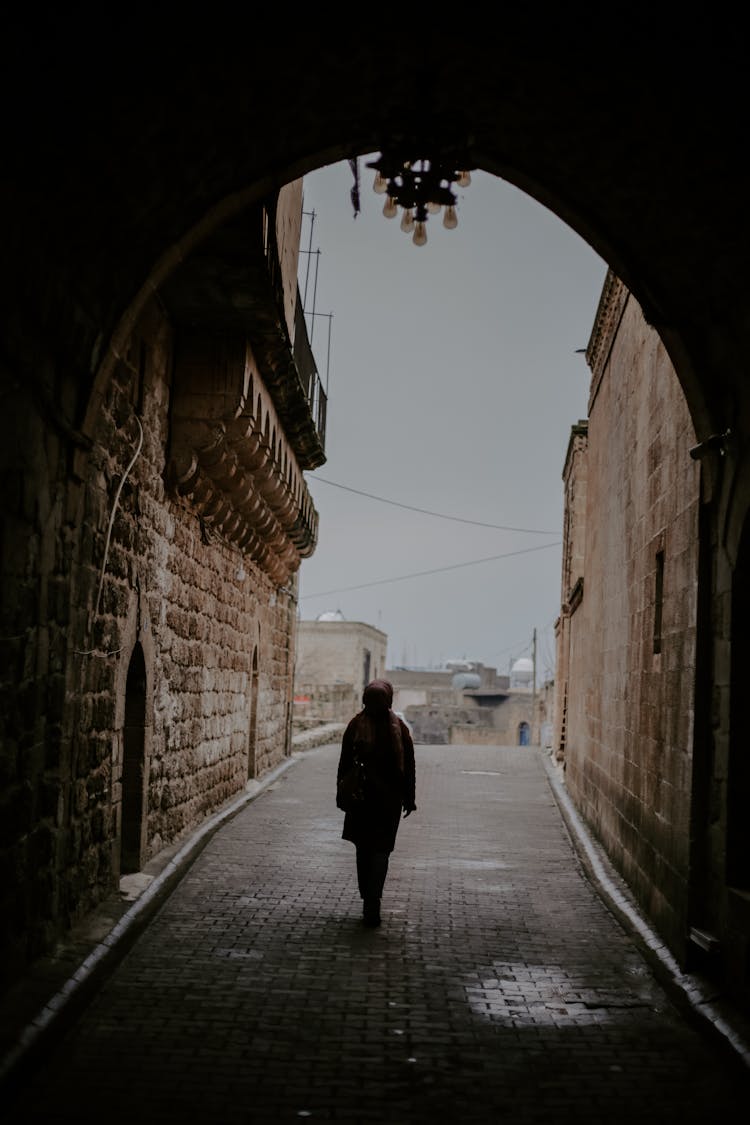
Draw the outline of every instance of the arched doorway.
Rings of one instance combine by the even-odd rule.
[[[257,726],[258,692],[258,683],[259,679],[258,668],[258,649],[256,644],[253,650],[252,663],[250,681],[248,727],[248,779],[256,777],[257,767],[256,758]]]
[[[126,683],[125,716],[123,732],[122,796],[121,813],[121,874],[137,872],[142,865],[145,828],[146,786],[145,768],[146,686],[146,668],[143,650],[140,643],[136,643],[129,664]]]

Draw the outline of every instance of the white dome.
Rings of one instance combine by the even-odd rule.
[[[327,622],[334,621],[343,621],[346,619],[339,609],[332,611],[326,611],[318,615],[316,619],[318,621],[323,621]]]
[[[527,684],[531,683],[534,673],[533,660],[523,657],[516,660],[512,666],[510,675],[511,679],[511,683],[523,684]]]

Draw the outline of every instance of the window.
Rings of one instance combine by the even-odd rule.
[[[656,556],[654,611],[653,640],[653,653],[658,654],[662,652],[662,624],[663,602],[664,560],[664,550],[659,550]]]

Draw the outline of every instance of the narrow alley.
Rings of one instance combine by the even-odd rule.
[[[352,846],[340,839],[342,816],[333,803],[337,745],[304,753],[215,833],[89,1005],[53,1050],[4,1097],[4,1125],[35,1122],[246,1123],[313,1121],[408,1124],[502,1122],[651,1123],[745,1122],[750,1102],[750,1067],[676,1004],[589,879],[562,816],[546,757],[534,747],[417,746],[417,813],[402,822],[386,885],[381,928],[363,928]]]

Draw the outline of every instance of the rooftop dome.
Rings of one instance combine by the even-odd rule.
[[[345,617],[339,609],[332,611],[326,611],[318,615],[316,619],[318,621],[330,622],[331,621],[344,621]]]
[[[525,656],[516,660],[511,668],[510,674],[511,686],[526,687],[530,685],[534,676],[534,668],[533,661]]]

